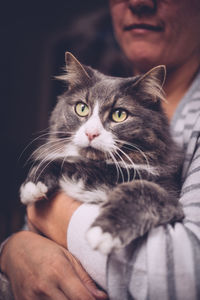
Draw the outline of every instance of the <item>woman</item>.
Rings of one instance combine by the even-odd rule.
[[[20,232],[9,239],[3,249],[1,256],[1,269],[10,280],[15,299],[105,299],[106,295],[97,290],[88,276],[69,252],[55,243],[69,248],[81,261],[91,275],[99,274],[95,280],[107,290],[110,299],[120,300],[133,299],[196,299],[200,299],[200,259],[199,255],[200,237],[200,185],[198,180],[200,165],[200,74],[198,73],[200,64],[200,4],[198,0],[189,1],[185,0],[110,0],[111,13],[116,37],[122,49],[132,65],[134,75],[144,73],[154,66],[160,64],[165,64],[167,68],[167,78],[165,88],[168,104],[163,103],[164,108],[171,122],[172,131],[174,138],[182,148],[185,154],[183,173],[183,185],[180,200],[184,208],[185,218],[182,223],[155,228],[142,243],[133,248],[129,247],[108,258],[97,254],[85,248],[84,235],[88,225],[98,213],[98,207],[78,203],[62,194],[52,201],[50,206],[43,203],[29,208],[28,213],[29,220],[33,226],[57,243],[51,241],[32,232]],[[88,262],[88,256],[98,261],[96,266]],[[80,231],[84,232],[73,242],[74,233]],[[87,225],[85,221],[83,216],[87,216]]]

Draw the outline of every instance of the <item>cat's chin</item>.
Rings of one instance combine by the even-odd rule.
[[[80,154],[81,156],[86,158],[87,159],[95,161],[104,161],[106,160],[106,156],[105,153],[99,150],[95,149],[91,147],[86,147],[88,148],[84,148],[80,150]]]

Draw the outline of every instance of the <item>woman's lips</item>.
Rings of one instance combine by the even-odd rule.
[[[154,25],[145,23],[138,23],[140,24],[134,23],[136,24],[132,24],[130,25],[124,26],[124,31],[130,31],[141,32],[145,32],[150,31],[159,32],[163,31],[163,26],[158,25]]]

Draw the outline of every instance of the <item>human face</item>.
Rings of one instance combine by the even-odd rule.
[[[139,72],[143,72],[156,65],[161,64],[165,64],[170,70],[180,65],[196,56],[199,62],[200,54],[200,0],[110,0],[110,6],[114,29],[116,37],[127,58],[132,62],[134,69]]]

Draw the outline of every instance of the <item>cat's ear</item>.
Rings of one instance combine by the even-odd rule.
[[[66,68],[66,72],[65,74],[58,77],[58,79],[63,80],[67,82],[69,88],[84,83],[90,79],[90,77],[86,69],[70,52],[66,52],[65,55]]]
[[[143,75],[134,83],[134,87],[140,87],[144,93],[145,92],[148,96],[149,95],[151,100],[155,103],[160,100],[165,100],[164,92],[163,90],[163,86],[165,81],[166,75],[166,68],[164,65],[160,65],[153,68],[149,71]]]

